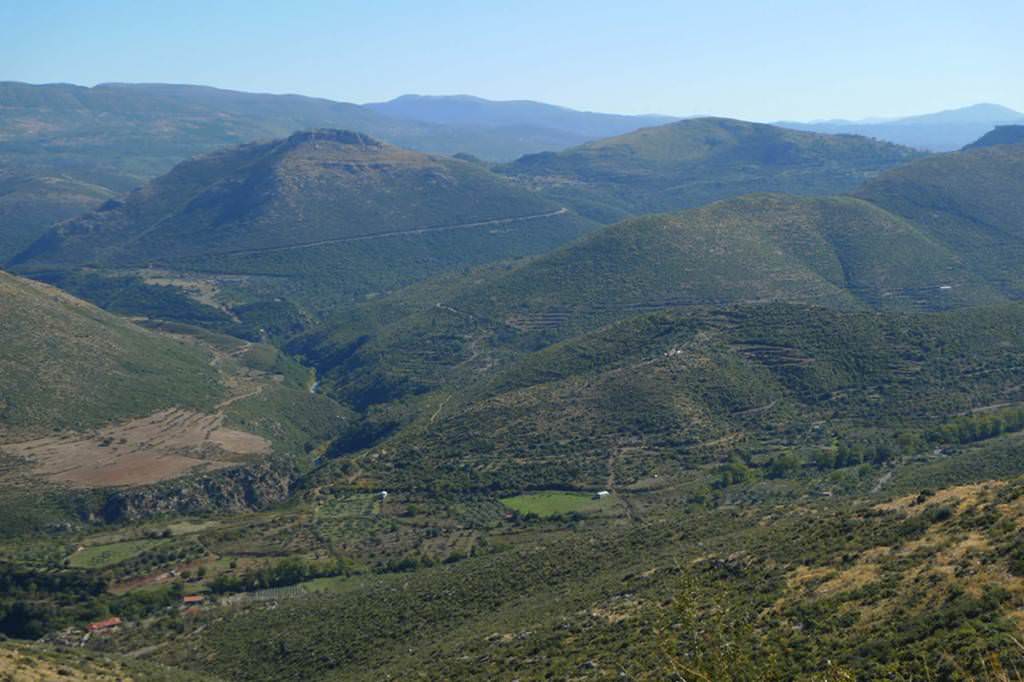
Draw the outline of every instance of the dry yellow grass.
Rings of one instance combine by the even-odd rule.
[[[998,509],[1004,523],[1013,523],[1019,528],[1024,526],[1024,497],[994,508],[994,499],[1007,482],[996,480],[938,490],[921,504],[917,502],[917,494],[901,497],[875,507],[915,515],[938,505],[948,506],[952,511],[950,519],[930,524],[921,536],[895,546],[881,545],[863,550],[849,565],[796,566],[787,575],[785,592],[768,612],[778,613],[794,601],[809,601],[839,598],[833,609],[857,613],[857,627],[870,628],[871,624],[887,620],[897,606],[906,609],[900,597],[864,596],[858,590],[882,579],[883,575],[899,582],[892,592],[897,595],[928,594],[927,598],[915,603],[909,613],[923,612],[933,604],[941,603],[951,594],[962,592],[979,599],[989,586],[998,586],[1015,595],[1011,603],[1019,604],[1024,597],[1024,579],[1011,574],[1005,561],[998,560],[994,538],[985,532],[960,525],[957,520],[965,513],[975,515],[982,510]],[[1006,614],[1024,630],[1024,608]],[[890,571],[901,565],[902,569],[895,577]]]
[[[47,682],[55,680],[78,682],[132,682],[138,679],[127,672],[119,661],[97,659],[92,661],[78,660],[66,662],[59,655],[41,652],[15,645],[2,645],[0,649],[0,679],[11,682]]]
[[[902,511],[913,514],[923,511],[930,506],[957,501],[958,505],[956,511],[960,512],[967,507],[978,502],[982,495],[1005,485],[1004,481],[988,481],[979,483],[952,487],[940,490],[925,500],[923,504],[917,504],[918,495],[908,495],[877,505],[876,509],[888,511]]]

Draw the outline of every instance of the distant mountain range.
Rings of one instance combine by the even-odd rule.
[[[670,120],[662,117],[633,117],[579,112],[537,103],[506,103],[460,98],[401,98],[390,103],[366,106],[302,96],[247,93],[194,85],[112,83],[89,87],[66,84],[35,85],[13,82],[0,83],[0,261],[12,256],[55,222],[97,206],[110,196],[131,190],[186,159],[230,145],[283,138],[299,130],[326,128],[354,130],[409,149],[444,155],[467,154],[489,161],[510,161],[522,155],[547,150],[558,150],[598,138]]]
[[[534,101],[493,101],[467,95],[439,96],[405,95],[386,102],[365,104],[365,107],[393,118],[445,125],[470,126],[493,129],[529,127],[559,131],[582,140],[615,136],[627,133],[642,127],[656,126],[678,120],[676,117],[653,115],[632,116],[579,111]]]
[[[575,111],[532,101],[494,102],[467,96],[437,97],[409,96],[365,106],[300,96],[245,93],[198,86],[158,84],[107,84],[89,88],[63,84],[37,86],[0,82],[0,259],[23,267],[98,265],[121,267],[174,262],[175,267],[265,277],[295,277],[301,268],[304,288],[314,272],[330,295],[351,296],[390,290],[452,267],[540,253],[593,227],[643,213],[679,210],[746,193],[766,191],[815,196],[849,192],[885,170],[923,155],[904,146],[850,135],[831,135],[717,118],[636,117]],[[990,120],[1015,115],[1005,108],[982,106],[877,125],[974,127],[987,134]],[[385,261],[368,235],[481,223],[472,234],[444,230],[391,242]],[[25,251],[50,225],[102,206],[103,210],[70,223]],[[352,145],[330,132],[291,135],[296,130],[351,130]],[[298,259],[284,249],[329,242]],[[489,166],[473,157],[511,158],[537,149],[503,165]],[[113,198],[158,176],[162,177],[122,201]],[[410,150],[459,155],[460,159],[428,157]],[[229,151],[217,150],[254,140],[261,142]],[[183,159],[213,153],[176,167]],[[500,221],[517,220],[515,230]]]
[[[474,157],[490,162],[509,162],[532,154],[552,153],[652,127],[656,129],[677,119],[666,116],[629,116],[579,111],[532,101],[497,102],[469,96],[403,96],[387,102],[360,105],[302,96],[248,93],[195,85],[110,83],[89,87],[66,84],[37,85],[0,81],[0,260],[10,257],[55,222],[97,206],[112,195],[126,192],[171,169],[177,162],[230,145],[283,138],[296,131],[323,128],[354,130],[402,147],[428,153]],[[784,123],[783,127],[826,133],[855,133],[927,150],[952,150],[974,141],[997,125],[1023,121],[1023,115],[995,105],[978,105],[967,109],[883,122]],[[543,156],[516,164],[514,172],[537,175],[550,160]],[[589,212],[610,221],[624,215],[622,207],[595,205]],[[756,182],[750,188],[790,190],[804,180],[760,188]],[[632,144],[629,138],[601,144],[605,147]],[[627,204],[645,205],[643,199],[623,198]],[[668,202],[666,209],[693,205]]]
[[[527,153],[564,147],[673,120],[667,117],[635,117],[583,112],[532,102],[490,102],[473,98],[438,98],[402,97],[390,102],[365,106],[304,96],[249,93],[192,85],[111,83],[88,87],[66,84],[37,85],[15,82],[0,82],[0,160],[19,161],[24,168],[38,164],[73,175],[89,173],[89,180],[120,190],[128,189],[191,156],[225,145],[278,138],[299,130],[317,128],[343,128],[369,134],[391,143],[425,152],[446,154],[467,153],[488,160],[511,160]]]
[[[1024,122],[1024,114],[1000,105],[984,103],[957,109],[928,114],[888,120],[853,121],[839,120],[805,123],[785,121],[776,124],[787,128],[833,134],[841,133],[862,135],[928,151],[952,151],[963,147],[1000,125]]]

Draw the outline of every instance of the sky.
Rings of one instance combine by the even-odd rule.
[[[1024,112],[1024,0],[871,0],[587,1],[328,0],[240,1],[0,0],[0,79],[38,83],[165,82],[202,84],[248,91],[302,94],[358,103],[386,100],[402,94],[471,94],[491,99],[531,99],[592,111],[727,116],[760,121],[901,116],[993,101]]]

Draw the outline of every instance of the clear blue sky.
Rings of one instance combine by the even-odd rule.
[[[494,99],[535,99],[583,109],[629,113],[712,114],[759,120],[905,115],[992,101],[1024,111],[1024,0],[847,1],[843,0],[600,1],[491,1],[399,0],[265,2],[260,0],[191,1],[109,0],[0,0],[0,80],[92,84],[108,81],[197,83],[258,92],[291,92],[353,102],[378,101],[406,93],[437,94],[468,93]]]

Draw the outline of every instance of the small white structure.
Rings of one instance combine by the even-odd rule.
[[[388,496],[388,492],[386,490],[382,490],[379,494],[379,496],[383,501]]]
[[[610,492],[606,490],[602,490],[594,494],[593,499],[603,499],[609,496]]]

